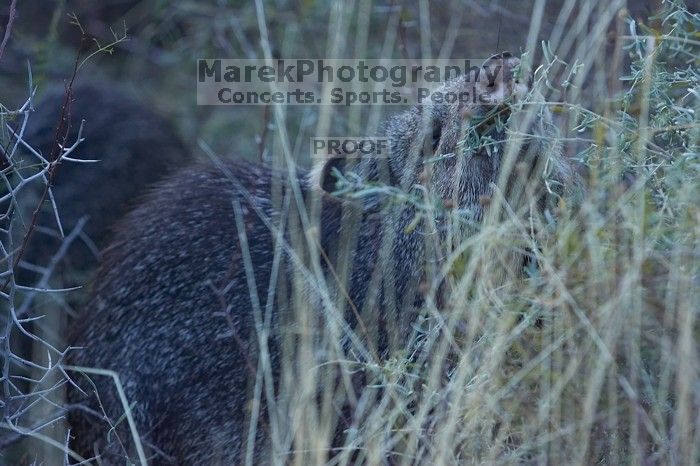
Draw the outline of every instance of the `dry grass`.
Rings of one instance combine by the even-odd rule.
[[[318,251],[313,234],[314,214],[295,211],[296,199],[277,199],[292,206],[289,221],[300,226],[289,241],[300,254],[299,268],[287,297],[296,315],[286,343],[280,380],[273,380],[268,351],[260,351],[251,412],[249,446],[260,428],[270,435],[269,458],[272,464],[385,464],[389,455],[393,464],[697,464],[700,460],[700,385],[698,351],[700,193],[698,147],[700,136],[700,75],[698,71],[700,17],[689,14],[680,2],[664,2],[664,12],[646,26],[629,21],[622,11],[625,1],[566,2],[547,42],[537,43],[545,1],[535,1],[525,49],[537,60],[536,83],[556,113],[564,151],[586,166],[587,191],[581,199],[561,199],[552,217],[510,212],[487,219],[478,232],[465,239],[455,230],[454,241],[432,246],[434,268],[425,305],[419,309],[396,309],[397,323],[389,354],[380,358],[358,329],[348,329],[341,318],[346,304],[324,272],[320,260],[304,260],[305,253]],[[60,453],[64,440],[28,414],[28,405],[49,403],[43,376],[17,406],[6,401],[19,399],[10,382],[10,335],[21,321],[4,319],[2,428],[32,434]],[[321,137],[329,133],[336,110],[320,107],[315,129],[301,123],[297,134],[288,134],[286,109],[277,107],[271,113],[275,129],[268,151],[284,155],[270,161],[285,171],[296,165],[305,131]],[[370,1],[360,1],[351,8],[343,2],[333,2],[334,18],[329,27],[327,56],[336,56],[348,34],[354,34],[355,56],[367,54],[368,30],[359,19],[370,10]],[[508,254],[524,248],[534,252],[538,264],[522,276],[503,277],[502,266]],[[350,109],[344,117],[349,129],[371,132],[387,109]],[[430,3],[421,0],[418,5],[422,51],[430,55]],[[255,4],[263,57],[273,54],[261,1]],[[339,416],[349,416],[353,426],[342,434],[342,447],[330,453]],[[382,50],[395,50],[401,38],[394,35],[399,18],[391,14]],[[266,309],[256,309],[261,347],[267,347]],[[3,237],[3,282],[13,248]],[[14,286],[2,293],[13,311],[15,294],[28,291]],[[261,404],[268,404],[269,420],[259,418]],[[62,454],[45,458],[49,465],[63,462]],[[58,372],[53,365],[36,367],[47,374]],[[446,38],[441,50],[457,56]],[[453,225],[463,222],[458,211],[453,213]],[[577,3],[577,16],[565,7]],[[56,408],[47,421],[63,414]],[[309,286],[318,291],[311,300]]]

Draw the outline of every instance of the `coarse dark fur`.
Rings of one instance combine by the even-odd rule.
[[[352,167],[333,160],[306,179],[302,174],[279,174],[266,167],[239,162],[204,165],[183,171],[158,186],[137,209],[127,216],[108,250],[90,303],[85,310],[85,325],[78,330],[72,364],[109,369],[118,373],[152,464],[242,464],[245,456],[252,392],[259,355],[260,310],[271,309],[267,347],[274,378],[280,376],[282,335],[294,327],[293,278],[301,265],[314,263],[314,258],[298,247],[300,234],[298,222],[284,212],[321,197],[320,238],[324,259],[319,261],[328,276],[349,276],[348,296],[360,314],[348,313],[347,321],[361,339],[372,339],[361,331],[359,320],[372,315],[376,319],[361,326],[377,333],[376,327],[410,325],[411,309],[420,303],[419,285],[427,266],[425,219],[412,228],[418,209],[377,193],[348,202],[320,190],[343,191],[348,183],[336,182],[334,167],[349,178],[369,183],[384,183],[407,192],[428,192],[472,213],[475,223],[484,216],[484,197],[491,197],[501,169],[506,133],[488,121],[487,114],[507,110],[510,97],[520,98],[521,84],[513,73],[519,61],[507,55],[492,58],[506,63],[505,79],[490,87],[480,82],[476,85],[495,99],[487,104],[434,104],[417,106],[391,119],[385,128],[393,149],[388,162],[369,158]],[[533,203],[544,209],[546,194],[543,172],[562,187],[574,184],[574,173],[548,138],[533,138],[519,150],[518,161],[526,165],[523,187],[514,205]],[[80,411],[71,415],[75,449],[86,457],[101,453],[106,464],[122,463],[125,457],[137,458],[134,446],[124,420],[106,441],[106,420]],[[95,387],[75,375],[88,397],[72,389],[71,402],[86,402],[98,415],[103,407],[112,423],[124,412],[111,379],[91,374]],[[475,128],[477,121],[488,127],[499,151],[463,151],[459,143],[471,128],[484,135],[488,129]],[[264,407],[254,450],[254,464],[265,464],[273,454],[284,456],[286,452],[269,452]],[[546,107],[535,106],[538,118],[529,126],[538,136],[553,136]],[[287,299],[267,292],[272,279],[287,287]],[[323,303],[311,280],[303,286],[309,302]],[[468,84],[461,80],[445,84],[444,89],[462,89]],[[274,251],[281,240],[283,254],[277,271]],[[505,185],[507,194],[516,192],[517,175]],[[451,154],[436,162],[426,172],[427,159]],[[389,344],[380,337],[376,351],[383,353]],[[281,201],[274,201],[273,186],[278,186]],[[332,297],[345,296],[339,286]],[[276,237],[276,228],[282,228],[284,235]],[[353,241],[345,240],[350,227]]]
[[[48,198],[44,202],[33,225],[33,214],[39,203],[46,185],[39,179],[21,189],[16,199],[20,215],[13,216],[12,234],[16,237],[15,244],[21,244],[30,227],[34,229],[15,274],[16,283],[25,287],[58,288],[77,287],[70,292],[49,295],[35,294],[23,318],[52,314],[50,319],[23,323],[24,331],[15,330],[12,335],[12,352],[30,361],[47,350],[25,331],[39,336],[57,347],[64,346],[66,315],[56,310],[59,299],[64,309],[77,309],[87,301],[90,280],[98,265],[98,251],[106,246],[115,223],[132,207],[134,199],[145,191],[146,187],[191,161],[191,156],[172,124],[159,113],[121,85],[104,81],[74,84],[68,100],[65,84],[49,85],[44,95],[38,98],[24,128],[23,140],[47,160],[54,160],[59,153],[59,145],[72,145],[76,140],[83,120],[82,142],[69,154],[70,158],[95,162],[77,163],[64,160],[56,166],[51,188],[64,234],[68,235],[85,219],[80,234],[64,249],[65,238],[61,236],[52,204]],[[15,385],[22,394],[34,387],[26,382],[27,368],[19,366],[12,371],[17,377]],[[26,159],[17,164],[25,177],[35,173],[36,157],[26,152]]]
[[[64,275],[75,272],[84,273],[95,268],[98,262],[95,252],[105,247],[113,225],[132,207],[132,201],[150,185],[190,161],[191,157],[171,123],[124,88],[114,83],[86,83],[75,84],[68,103],[64,85],[51,86],[36,106],[36,111],[30,115],[23,139],[46,158],[57,155],[56,145],[64,143],[56,131],[63,116],[62,136],[69,127],[66,142],[69,146],[76,140],[81,121],[85,121],[82,135],[84,139],[69,156],[74,159],[98,161],[93,163],[77,163],[65,161],[58,166],[54,177],[52,190],[64,233],[68,234],[78,223],[81,218],[86,218],[82,237],[71,246],[63,260],[64,267],[59,271]],[[25,263],[43,267],[57,251],[62,241],[51,203],[45,202],[37,222],[38,227],[22,258]],[[43,187],[38,186],[31,196],[25,196],[20,201],[25,210],[23,217],[25,223],[18,233],[24,234]],[[79,280],[70,280],[65,286],[78,284]],[[24,277],[31,283],[32,277],[25,273]]]

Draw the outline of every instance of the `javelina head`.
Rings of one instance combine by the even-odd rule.
[[[317,168],[318,185],[324,191],[332,193],[338,189],[336,174],[352,171],[366,181],[378,181],[407,190],[419,185],[453,205],[465,208],[477,207],[480,197],[490,194],[493,185],[497,180],[507,137],[505,124],[514,106],[523,100],[530,90],[529,80],[520,69],[520,60],[506,51],[486,59],[477,78],[473,75],[461,76],[442,85],[427,99],[409,110],[390,119],[385,128],[385,132],[390,141],[390,152],[387,158],[369,158],[354,165],[339,157],[326,161],[322,168]],[[539,136],[549,134],[553,130],[546,107],[529,106],[526,110],[542,112],[532,120],[531,131]],[[542,147],[538,141],[533,149],[524,144],[521,152],[537,153],[548,152],[557,157],[556,151]]]

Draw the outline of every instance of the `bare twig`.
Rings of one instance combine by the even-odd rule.
[[[16,15],[16,0],[11,0],[9,9],[8,20],[3,38],[0,44],[0,59],[1,61],[7,44],[10,38],[11,33],[13,25]]]

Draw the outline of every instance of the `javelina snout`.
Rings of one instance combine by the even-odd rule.
[[[501,105],[510,101],[516,101],[525,97],[532,85],[532,78],[525,70],[521,69],[521,62],[519,58],[515,57],[509,52],[506,51],[489,57],[482,66],[482,73],[480,73],[478,83],[478,89],[482,94],[485,104],[491,103],[495,106]]]

